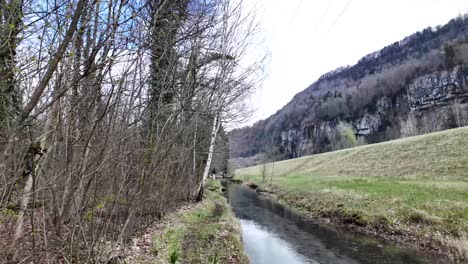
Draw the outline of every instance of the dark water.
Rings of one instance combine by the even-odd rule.
[[[415,252],[382,242],[366,236],[357,235],[332,226],[324,225],[308,221],[269,198],[259,195],[254,191],[245,186],[228,182],[222,182],[226,189],[226,196],[241,224],[245,249],[252,264],[290,264],[315,263],[346,264],[366,263],[384,264],[449,263],[449,261],[429,256],[423,256]]]

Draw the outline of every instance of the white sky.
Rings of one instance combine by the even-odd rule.
[[[252,124],[273,114],[291,100],[294,95],[303,90],[317,79],[322,74],[343,65],[352,65],[363,56],[380,49],[411,34],[430,26],[442,25],[460,14],[468,13],[468,0],[328,0],[245,0],[248,6],[255,6],[255,12],[260,23],[261,34],[264,39],[264,44],[271,54],[267,69],[268,75],[262,87],[252,99],[252,105],[256,112],[248,124]]]

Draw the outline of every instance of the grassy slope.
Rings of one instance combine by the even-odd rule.
[[[144,256],[131,263],[178,263],[197,264],[242,263],[248,263],[248,260],[244,253],[240,235],[240,228],[226,200],[221,194],[221,186],[217,181],[208,180],[203,201],[188,210],[177,212],[170,215],[166,218],[165,223],[161,229],[153,235],[153,244],[150,256]]]
[[[266,184],[262,179],[262,166],[238,169],[235,176],[245,181],[252,181],[276,193],[281,201],[315,216],[338,216],[343,220],[364,226],[376,227],[412,233],[418,236],[445,238],[441,243],[449,246],[455,256],[468,259],[468,128],[461,128],[441,132],[371,145],[364,146],[269,164],[266,167]]]

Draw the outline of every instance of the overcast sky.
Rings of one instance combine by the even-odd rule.
[[[262,87],[252,99],[252,105],[256,112],[248,124],[264,119],[273,114],[291,100],[294,95],[303,90],[312,83],[321,75],[340,66],[356,63],[361,57],[429,26],[435,26],[447,23],[451,19],[461,14],[468,13],[468,0],[321,0],[245,0],[249,6],[255,6],[255,12],[260,23],[262,37],[264,41],[264,46],[269,50],[270,56],[267,71],[268,75]]]

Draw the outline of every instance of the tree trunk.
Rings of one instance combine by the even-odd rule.
[[[15,80],[16,54],[16,48],[19,41],[18,36],[21,31],[22,27],[23,12],[22,9],[23,3],[19,0],[13,0],[9,1],[0,1],[0,153],[8,152],[9,137],[8,135],[11,128],[12,122],[18,113],[20,105],[18,89]],[[6,168],[0,168],[2,174]],[[5,157],[0,157],[1,158],[5,159]]]
[[[200,192],[202,194],[205,182],[208,177],[211,165],[217,134],[219,130],[221,124],[220,120],[219,113],[214,114],[210,143],[207,161],[205,167],[201,182],[197,190],[197,200],[201,200],[202,196],[201,198]]]
[[[25,185],[23,192],[23,196],[20,203],[20,211],[18,214],[16,227],[12,245],[15,245],[22,234],[23,226],[25,211],[27,208],[29,202],[30,194],[33,184],[33,178],[31,174],[30,174]]]

